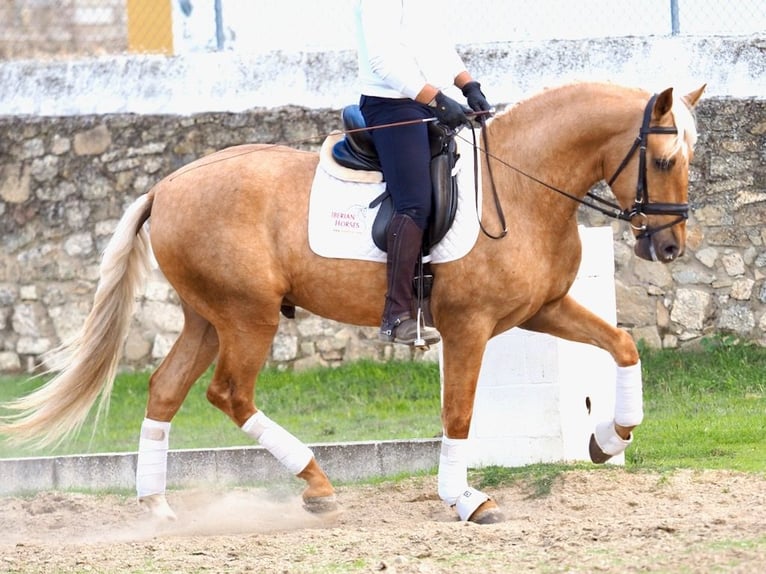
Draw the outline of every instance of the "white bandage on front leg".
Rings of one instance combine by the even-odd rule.
[[[614,420],[618,425],[626,427],[631,427],[639,425],[643,419],[643,408],[641,363],[640,359],[636,364],[628,367],[617,367],[616,382],[615,413]]]
[[[136,484],[138,499],[155,494],[164,494],[166,489],[167,463],[167,456],[169,445],[170,422],[161,422],[145,418],[141,427],[137,460]]]
[[[305,469],[313,457],[312,451],[298,439],[278,424],[267,417],[262,411],[258,411],[247,420],[241,427],[246,434],[257,441],[264,447],[285,467],[293,474],[297,475]]]
[[[610,457],[620,454],[625,451],[632,441],[632,436],[626,440],[621,438],[616,432],[614,425],[612,421],[607,421],[598,424],[595,429],[594,434],[595,439],[602,452]],[[605,458],[594,462],[603,462],[608,459]]]
[[[467,459],[466,452],[468,439],[453,439],[443,436],[439,461],[438,476],[438,494],[443,501],[450,506],[454,506],[462,494],[468,489],[467,476]]]
[[[489,496],[482,492],[470,487],[468,487],[459,497],[455,506],[459,517],[463,521],[468,521],[478,508],[485,502],[489,500]]]
[[[454,507],[462,521],[467,521],[483,503],[489,499],[487,495],[468,486],[467,477],[467,457],[468,439],[450,439],[443,435],[439,462],[438,479],[438,492],[441,499],[450,507]]]

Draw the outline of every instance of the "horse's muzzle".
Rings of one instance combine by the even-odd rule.
[[[646,260],[656,262],[669,263],[683,255],[683,248],[672,233],[667,233],[659,232],[655,234],[648,234],[637,238],[634,248],[635,255]]]

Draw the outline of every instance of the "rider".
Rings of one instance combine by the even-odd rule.
[[[408,122],[404,125],[370,131],[379,157],[387,189],[392,198],[395,213],[388,229],[387,244],[387,291],[379,338],[384,341],[413,345],[418,339],[418,321],[412,317],[413,279],[431,207],[430,147],[426,122],[434,118],[453,129],[468,123],[467,109],[440,90],[453,84],[461,90],[471,109],[477,112],[489,112],[491,108],[478,82],[474,81],[454,47],[444,41],[444,28],[434,22],[434,14],[440,8],[428,2],[404,0],[357,0],[356,13],[359,78],[361,90],[360,109],[368,127]],[[438,343],[441,338],[436,328],[420,325],[420,338],[427,344]]]

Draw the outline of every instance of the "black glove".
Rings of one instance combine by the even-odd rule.
[[[434,114],[439,121],[453,130],[469,121],[462,106],[457,102],[439,91],[430,105],[434,110]]]
[[[462,86],[462,92],[465,97],[470,108],[476,112],[487,112],[491,111],[491,106],[484,95],[481,90],[481,85],[476,81],[471,81]],[[488,114],[482,114],[482,116],[486,116]]]

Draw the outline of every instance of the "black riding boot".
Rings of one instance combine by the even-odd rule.
[[[440,333],[433,327],[428,327],[421,323],[419,330],[417,318],[412,318],[413,280],[415,268],[422,245],[423,232],[410,216],[398,213],[393,216],[390,224],[387,239],[387,273],[388,289],[379,337],[381,341],[402,343],[408,345],[421,344],[430,345],[441,341]]]

